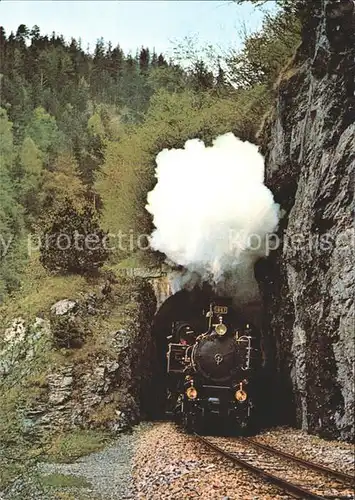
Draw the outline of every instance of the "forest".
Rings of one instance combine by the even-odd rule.
[[[236,45],[224,51],[189,37],[173,45],[170,56],[144,44],[129,52],[107,39],[100,38],[89,49],[80,38],[66,38],[59,32],[47,33],[44,26],[25,25],[20,10],[14,32],[0,26],[0,318],[3,328],[0,337],[0,497],[75,500],[137,497],[120,494],[123,483],[137,483],[146,498],[166,498],[156,489],[151,496],[145,486],[169,487],[167,498],[193,498],[275,497],[274,488],[266,497],[263,480],[233,475],[230,492],[222,469],[195,468],[201,457],[190,453],[192,441],[183,443],[180,431],[163,430],[170,422],[155,422],[171,399],[166,367],[172,328],[195,317],[202,323],[191,343],[192,348],[209,337],[202,322],[218,291],[198,286],[194,280],[201,269],[201,282],[223,276],[221,295],[236,305],[247,334],[254,325],[260,354],[245,357],[262,361],[260,392],[266,400],[260,406],[261,434],[296,457],[303,442],[310,459],[339,470],[353,465],[354,413],[353,373],[354,261],[351,170],[354,158],[353,88],[355,3],[351,0],[274,0],[232,0],[236,6],[246,1],[262,11],[260,25],[254,32],[241,24],[235,31]],[[239,233],[245,228],[266,239],[260,255],[252,243],[237,239],[232,268],[217,266],[227,254],[219,235]],[[244,378],[227,388],[235,404],[240,391],[250,392]],[[226,341],[241,342],[239,323],[231,330],[228,323]],[[176,258],[180,246],[194,255],[194,260]],[[226,154],[209,157],[205,153],[221,152],[223,142],[229,146]],[[333,478],[325,495],[335,494]],[[116,466],[126,467],[126,482]],[[319,495],[320,478],[312,491]],[[209,239],[218,245],[209,252]],[[133,37],[137,25],[132,18]],[[161,457],[161,470],[155,465]]]
[[[164,148],[181,147],[189,138],[200,138],[208,144],[218,135],[231,131],[244,140],[256,142],[256,134],[271,106],[280,75],[287,79],[288,64],[300,40],[300,20],[288,2],[282,2],[275,13],[265,15],[262,27],[258,32],[244,34],[243,48],[214,59],[212,63],[199,56],[184,61],[184,47],[180,48],[180,58],[170,60],[147,47],[140,47],[135,55],[125,54],[120,47],[99,39],[92,53],[83,48],[79,39],[67,41],[58,33],[42,34],[39,26],[19,25],[15,33],[0,28],[0,70],[1,92],[0,123],[0,176],[1,180],[0,221],[0,303],[19,288],[34,258],[38,258],[48,273],[90,275],[105,263],[115,265],[125,259],[140,256],[138,249],[108,251],[101,247],[83,257],[82,253],[59,250],[50,245],[42,246],[39,253],[29,252],[29,240],[64,233],[96,234],[101,241],[108,234],[129,233],[150,234],[153,222],[145,208],[147,194],[154,185],[155,155]]]

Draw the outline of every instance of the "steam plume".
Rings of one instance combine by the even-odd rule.
[[[179,282],[175,288],[196,283],[196,277],[203,281],[208,281],[223,293],[233,293],[243,298],[243,302],[256,299],[258,292],[254,276],[254,262],[267,253],[268,234],[273,232],[277,227],[279,215],[279,206],[274,203],[272,194],[264,184],[264,161],[256,146],[248,142],[244,142],[229,133],[217,138],[211,147],[206,147],[202,141],[195,139],[187,141],[183,149],[162,150],[156,158],[156,176],[158,181],[155,187],[148,195],[148,203],[146,208],[153,216],[153,221],[156,228],[152,234],[150,243],[152,248],[166,254],[169,260],[187,270],[177,277]]]

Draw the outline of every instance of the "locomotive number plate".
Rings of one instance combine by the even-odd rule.
[[[214,306],[213,310],[214,314],[227,314],[228,312],[228,307],[224,306]]]

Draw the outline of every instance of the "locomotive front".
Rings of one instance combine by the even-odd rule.
[[[208,324],[203,333],[198,332],[192,325],[177,323],[173,327],[172,341],[169,345],[168,354],[168,372],[171,376],[170,393],[175,403],[175,411],[189,430],[194,430],[212,416],[216,416],[227,419],[236,426],[242,429],[247,427],[254,407],[253,398],[254,366],[257,350],[255,334],[249,324],[242,322],[236,315],[231,306],[221,301],[217,303],[211,303],[206,315]]]

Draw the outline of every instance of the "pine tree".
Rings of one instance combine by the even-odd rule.
[[[195,63],[192,72],[192,85],[195,91],[198,91],[212,89],[214,85],[214,79],[213,74],[207,67],[204,61],[200,60]]]
[[[139,64],[140,72],[144,74],[145,74],[148,72],[150,60],[150,53],[148,48],[143,48],[142,46],[142,48],[139,55]]]

